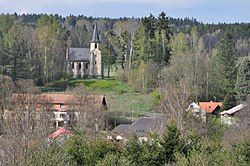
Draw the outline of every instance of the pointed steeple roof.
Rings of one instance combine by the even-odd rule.
[[[101,42],[99,36],[97,25],[97,23],[95,23],[94,30],[92,38],[91,43],[100,43]]]

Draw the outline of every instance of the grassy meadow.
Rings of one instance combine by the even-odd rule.
[[[127,84],[117,80],[113,78],[107,78],[102,80],[98,79],[81,79],[63,80],[48,84],[40,88],[43,92],[54,91],[58,91],[62,92],[67,91],[71,91],[75,87],[82,84],[89,90],[95,92],[93,93],[105,95],[107,102],[109,114],[111,118],[129,120],[136,118],[143,115],[147,112],[152,112],[153,110],[151,95],[143,93],[136,92]]]

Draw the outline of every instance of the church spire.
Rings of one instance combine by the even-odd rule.
[[[97,23],[95,23],[94,30],[92,38],[91,43],[100,43],[99,33],[98,32]]]

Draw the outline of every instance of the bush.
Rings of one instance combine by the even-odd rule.
[[[66,152],[70,158],[72,163],[76,163],[78,165],[96,165],[98,161],[104,159],[107,154],[111,153],[116,153],[118,150],[118,146],[117,146],[111,142],[101,136],[95,135],[91,137],[88,136],[83,134],[78,134],[74,136],[70,139],[70,140],[66,146]],[[109,160],[111,159],[106,159]]]
[[[127,90],[122,89],[118,91],[118,95],[119,93],[120,95],[128,92],[127,91]]]
[[[118,156],[114,154],[110,153],[112,154],[106,154],[104,158],[101,160],[100,159],[96,165],[97,166],[109,166],[107,165],[112,166],[116,166],[118,162]]]
[[[162,97],[158,90],[154,90],[151,94],[152,102],[154,106],[157,106],[159,103]]]
[[[116,76],[115,76],[117,80],[119,80],[126,83],[128,82],[128,73],[123,69],[118,69],[116,72]]]

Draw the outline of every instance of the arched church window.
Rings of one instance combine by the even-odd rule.
[[[74,63],[72,63],[72,69],[74,69]]]
[[[95,48],[97,48],[97,43],[95,43]]]
[[[97,63],[97,61],[95,61],[95,66]]]
[[[78,64],[79,68],[80,70],[81,68],[81,63]]]
[[[87,70],[88,68],[88,64],[87,62],[85,67],[86,67]]]

